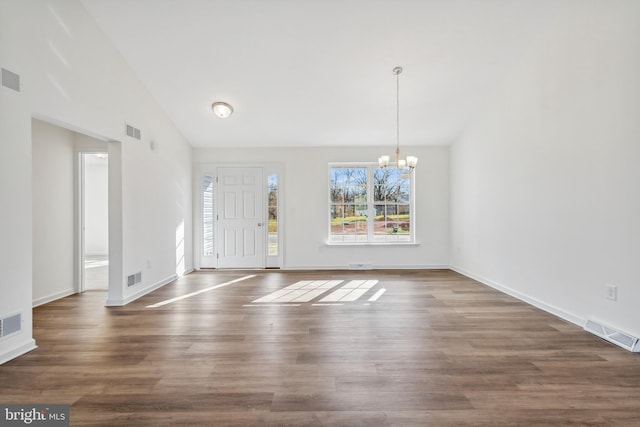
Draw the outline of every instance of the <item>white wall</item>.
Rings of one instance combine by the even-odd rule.
[[[536,44],[524,51],[502,87],[470,129],[452,148],[452,263],[455,268],[580,324],[591,318],[640,336],[640,276],[637,271],[640,252],[640,118],[640,1],[609,1],[604,2],[556,2],[555,19],[542,28]],[[618,286],[618,302],[606,300],[605,283]]]
[[[205,164],[233,164],[256,165],[263,163],[281,163],[283,170],[280,190],[282,199],[281,213],[284,238],[284,268],[347,268],[349,263],[371,263],[374,267],[419,268],[449,266],[449,147],[406,147],[403,152],[420,157],[416,174],[416,229],[418,246],[330,246],[326,245],[328,226],[328,163],[374,161],[386,150],[380,147],[333,147],[326,148],[215,149],[194,149],[194,158],[200,171]],[[201,188],[199,175],[196,171],[194,188],[197,192]],[[194,198],[199,204],[200,196],[194,192]],[[200,253],[198,246],[195,253]]]
[[[22,92],[18,93],[1,87],[0,171],[1,199],[12,207],[1,211],[0,224],[2,237],[0,266],[4,276],[0,284],[0,314],[22,313],[24,321],[22,333],[0,341],[0,362],[33,347],[31,323],[32,280],[32,232],[31,117],[42,118],[72,130],[115,142],[109,144],[110,175],[119,188],[109,188],[122,196],[114,205],[119,211],[112,216],[120,223],[117,250],[121,255],[117,276],[110,274],[110,304],[122,304],[143,294],[191,268],[191,148],[78,1],[8,0],[0,2],[0,66],[21,75]],[[124,136],[125,121],[142,129],[144,141],[135,141]],[[126,276],[135,272],[143,272],[143,283],[126,288]],[[187,240],[183,254],[178,254],[176,232],[182,226]],[[151,150],[150,140],[156,141],[157,150]],[[112,167],[119,175],[111,174]],[[184,262],[177,261],[184,256]]]
[[[35,348],[35,341],[32,337],[32,316],[31,312],[32,296],[32,221],[31,120],[26,100],[18,93],[0,87],[0,175],[0,200],[3,207],[0,211],[0,268],[2,275],[0,282],[0,317],[4,318],[11,315],[20,314],[22,319],[21,332],[6,337],[0,340],[0,364],[10,359]],[[0,46],[5,39],[3,26],[0,24]],[[0,21],[3,21],[4,14],[0,14]]]
[[[32,120],[32,127],[33,222],[33,304],[38,305],[73,293],[75,284],[74,273],[75,234],[74,219],[74,132],[37,120]]]
[[[103,256],[108,255],[108,159],[101,160],[96,158],[85,161],[84,171],[85,175],[84,188],[85,196],[84,200],[85,228],[85,255],[92,255]],[[94,156],[90,154],[86,156]]]

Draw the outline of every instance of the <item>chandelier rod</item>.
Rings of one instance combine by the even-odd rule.
[[[397,143],[396,150],[396,162],[398,162],[400,158],[400,111],[399,88],[399,75],[402,71],[402,67],[396,67],[392,70],[396,76],[396,139]]]

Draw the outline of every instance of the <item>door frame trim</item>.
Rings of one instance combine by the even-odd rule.
[[[214,258],[213,267],[203,267],[202,256],[203,258],[203,215],[202,178],[206,175],[210,175],[216,177],[220,168],[261,168],[263,172],[263,202],[268,201],[268,197],[266,178],[269,173],[277,173],[279,181],[278,184],[278,201],[279,205],[278,224],[279,268],[283,268],[283,239],[284,225],[282,209],[284,197],[283,186],[283,164],[274,162],[266,162],[264,163],[204,163],[197,165],[194,180],[194,226],[193,247],[194,259],[194,269],[199,270],[206,268],[219,268],[217,259]],[[264,232],[265,236],[264,240],[265,248],[264,252],[265,260],[264,265],[268,265],[267,261],[268,255],[268,238],[267,233],[268,227],[264,227]],[[263,218],[267,224],[268,212],[266,204],[263,209]],[[217,228],[214,222],[214,244],[217,244]],[[216,189],[214,189],[214,212],[217,208]]]

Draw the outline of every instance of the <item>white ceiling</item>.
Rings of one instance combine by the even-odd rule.
[[[81,0],[173,122],[194,147],[329,146],[395,145],[395,77],[391,71],[396,64],[405,68],[400,78],[401,145],[447,145],[463,132],[478,111],[486,107],[510,69],[538,35],[553,12],[553,0],[175,0]],[[213,115],[210,106],[213,101],[227,101],[236,109],[230,119],[222,120]]]

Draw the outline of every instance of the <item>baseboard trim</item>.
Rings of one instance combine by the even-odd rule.
[[[47,296],[43,297],[33,300],[32,305],[33,308],[40,306],[59,299],[72,295],[77,292],[73,288],[68,290],[63,291]]]
[[[323,271],[322,270],[364,271],[383,270],[431,270],[450,269],[450,265],[409,265],[399,266],[387,265],[389,266],[381,265],[374,265],[369,269],[355,269],[351,268],[347,265],[340,265],[336,266],[284,266],[278,270],[284,271],[313,270]]]
[[[120,300],[107,299],[105,306],[123,306],[128,304],[148,294],[153,291],[162,287],[172,282],[178,278],[178,274],[174,274],[147,287],[139,290],[132,294]]]
[[[28,342],[15,348],[0,354],[0,365],[1,365],[22,355],[31,351],[35,350],[37,347],[36,343],[34,339],[30,339]]]
[[[506,286],[492,280],[488,279],[455,266],[449,266],[450,269],[458,273],[513,297],[542,310],[576,325],[583,328],[587,320],[557,307],[553,306]]]

